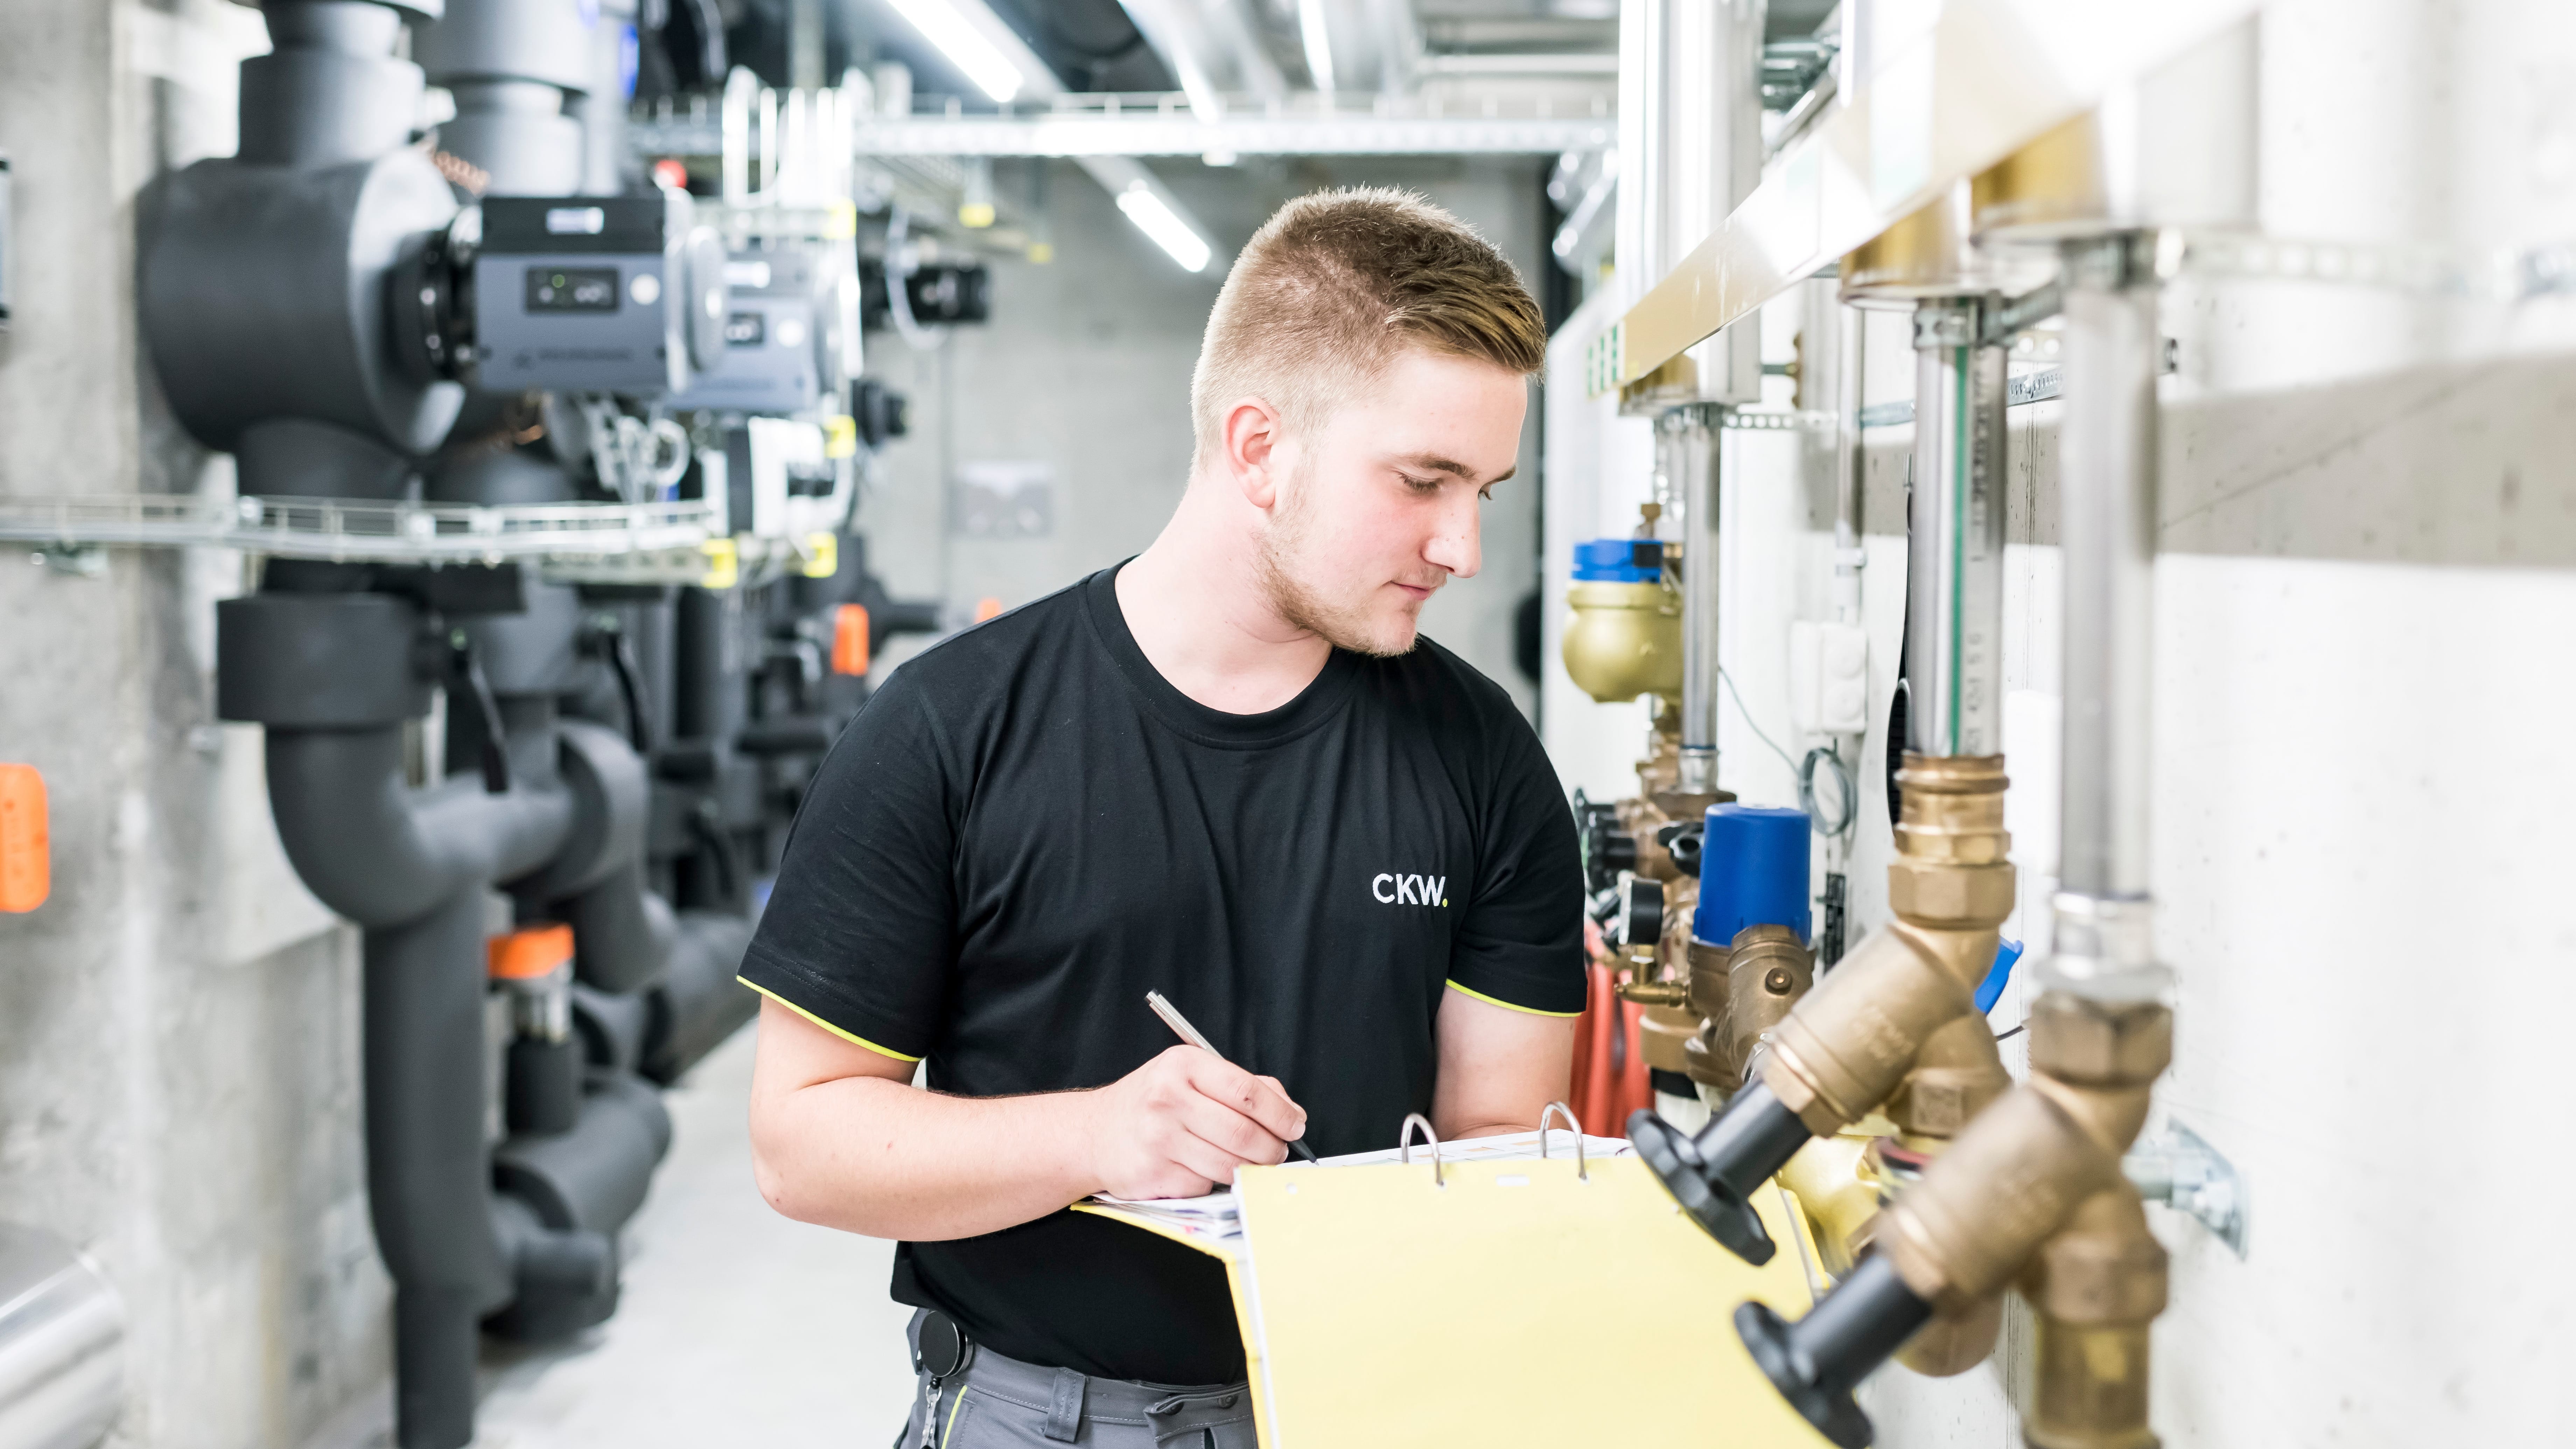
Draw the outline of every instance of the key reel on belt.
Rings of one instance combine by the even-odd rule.
[[[932,1310],[923,1314],[913,1347],[912,1357],[915,1374],[925,1380],[928,1409],[924,1416],[924,1445],[934,1443],[936,1410],[943,1384],[962,1375],[974,1360],[975,1346],[953,1319],[943,1312]]]

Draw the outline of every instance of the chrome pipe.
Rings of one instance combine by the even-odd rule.
[[[1692,404],[1667,410],[1657,421],[1657,439],[1665,475],[1677,486],[1682,502],[1683,691],[1680,707],[1679,787],[1683,792],[1706,793],[1717,790],[1720,573],[1719,500],[1722,409],[1714,404]]]
[[[87,1259],[49,1232],[15,1224],[0,1224],[0,1449],[88,1449],[105,1435],[122,1406],[125,1314],[118,1293]]]
[[[1861,574],[1867,562],[1863,536],[1863,515],[1866,481],[1866,453],[1863,444],[1861,414],[1864,406],[1867,315],[1863,309],[1835,302],[1839,338],[1835,353],[1834,410],[1836,414],[1836,500],[1833,602],[1838,623],[1861,623]]]
[[[1937,757],[1981,757],[2001,754],[2002,628],[2007,361],[2004,347],[1980,344],[1986,302],[1974,297],[1923,300],[1913,316],[1918,365],[1914,444],[1915,485],[1909,525],[1908,750]]]
[[[2058,955],[2118,968],[2152,964],[2144,917],[2149,894],[2149,783],[2158,444],[2157,382],[2161,347],[2152,234],[2124,233],[2067,244],[2065,251],[2063,485],[2060,504],[2065,599],[2063,797]]]

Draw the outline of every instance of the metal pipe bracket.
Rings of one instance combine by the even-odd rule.
[[[2163,1204],[2196,1221],[2226,1243],[2241,1260],[2247,1255],[2249,1199],[2243,1173],[2205,1140],[2178,1120],[2168,1119],[2155,1137],[2133,1148],[2122,1160],[2123,1173],[2145,1200]]]

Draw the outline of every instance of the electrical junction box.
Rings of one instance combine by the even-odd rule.
[[[689,298],[706,290],[690,286],[688,247],[691,209],[684,193],[640,197],[488,198],[481,203],[481,233],[473,255],[473,312],[478,386],[487,391],[596,391],[658,397],[689,385]],[[721,292],[701,296],[722,314]]]
[[[1802,620],[1791,623],[1789,662],[1789,691],[1793,723],[1807,732],[1840,735],[1863,735],[1868,729],[1868,642],[1865,630],[1858,625]]]
[[[729,297],[721,329],[722,347],[713,367],[693,377],[685,389],[664,399],[673,411],[703,410],[784,415],[810,412],[821,403],[824,340],[815,258],[800,249],[783,248],[731,254],[723,267]]]

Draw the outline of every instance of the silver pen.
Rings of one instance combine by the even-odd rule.
[[[1227,1060],[1160,992],[1149,990],[1144,997],[1150,1008],[1188,1044],[1208,1052],[1222,1060]],[[1316,1156],[1300,1138],[1286,1142],[1288,1149],[1309,1163],[1317,1162]]]

